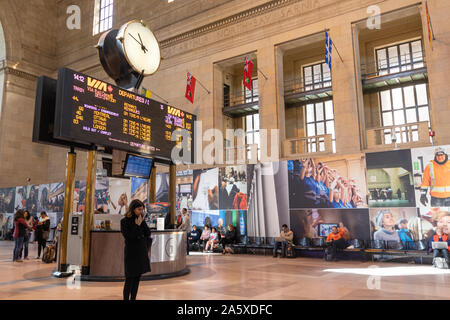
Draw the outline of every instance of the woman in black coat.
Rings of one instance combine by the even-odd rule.
[[[231,247],[227,247],[227,245],[234,244],[236,240],[236,231],[235,227],[231,224],[229,225],[228,226],[228,230],[227,230],[224,238],[222,238],[223,252],[222,251],[223,254],[228,253],[233,253],[233,251]]]
[[[136,300],[140,279],[141,275],[151,271],[150,266],[150,262],[148,252],[148,243],[151,233],[149,228],[144,220],[144,204],[139,200],[133,200],[130,204],[128,211],[125,216],[121,221],[121,232],[125,239],[124,257],[125,273],[126,278],[123,293],[124,300]]]

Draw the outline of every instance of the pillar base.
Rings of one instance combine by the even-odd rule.
[[[90,267],[88,266],[82,266],[81,271],[81,275],[85,276],[90,274]]]
[[[67,272],[68,271],[63,272],[61,271],[55,270],[52,272],[52,276],[56,278],[66,278],[72,276],[74,272],[73,271]]]

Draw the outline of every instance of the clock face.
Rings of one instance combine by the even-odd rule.
[[[126,58],[131,67],[137,72],[140,73],[144,72],[145,77],[146,76],[154,74],[158,69],[160,64],[161,58],[159,44],[156,38],[150,29],[141,22],[139,21],[132,21],[122,27],[118,34],[117,39],[121,41],[123,46],[123,50]]]

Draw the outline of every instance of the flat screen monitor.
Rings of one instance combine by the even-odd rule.
[[[150,178],[151,171],[153,166],[153,159],[134,155],[128,154],[126,158],[124,170],[123,175],[127,177],[133,177],[146,178],[146,179]]]
[[[332,227],[338,227],[338,224],[334,223],[326,223],[322,224],[319,224],[319,236],[322,237],[327,237],[332,231]]]
[[[179,193],[191,193],[192,191],[192,185],[190,184],[180,184],[179,187]]]

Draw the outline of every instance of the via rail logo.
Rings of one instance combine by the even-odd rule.
[[[176,248],[175,243],[175,239],[172,237],[171,237],[166,241],[165,250],[167,257],[172,258],[176,257],[175,256]]]

